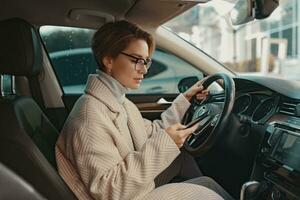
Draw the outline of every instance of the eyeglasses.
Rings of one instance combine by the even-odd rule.
[[[144,70],[144,66],[146,66],[146,68],[147,72],[150,67],[152,62],[153,61],[149,58],[145,59],[133,56],[133,55],[128,54],[124,52],[121,52],[121,54],[122,54],[129,57],[133,59],[135,59],[135,61],[133,61],[135,64],[135,70],[138,71]]]

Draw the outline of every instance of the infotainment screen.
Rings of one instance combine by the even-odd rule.
[[[272,154],[272,157],[278,161],[292,169],[297,171],[300,172],[300,133],[298,136],[298,133],[293,133],[282,130],[280,130],[281,134],[282,133],[278,143],[277,144]],[[276,131],[279,131],[278,128]]]

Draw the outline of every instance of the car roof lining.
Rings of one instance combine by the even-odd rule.
[[[54,0],[50,1],[26,0],[27,1],[19,0],[1,0],[0,15],[0,20],[17,17],[24,19],[32,24],[36,26],[49,25],[66,26],[88,28],[96,29],[106,22],[108,17],[112,16],[114,20],[127,19],[127,20],[138,24],[144,27],[156,28],[167,21],[192,7],[198,3],[197,1],[175,0],[155,0],[151,1],[147,0],[97,0]],[[71,16],[75,9],[78,16]]]

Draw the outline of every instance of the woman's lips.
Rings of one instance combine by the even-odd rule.
[[[139,83],[141,82],[143,78],[134,78],[135,81]]]

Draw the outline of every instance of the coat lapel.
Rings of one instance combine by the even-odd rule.
[[[133,103],[126,99],[124,103],[124,107],[126,111],[128,119],[127,125],[129,130],[131,134],[132,140],[134,144],[135,150],[140,150],[146,141],[147,140],[147,136],[145,128],[143,119],[140,113]]]
[[[124,118],[122,114],[122,110],[121,106],[115,97],[107,86],[94,74],[90,75],[89,76],[86,87],[85,92],[85,93],[90,95],[94,97],[103,103],[103,104],[107,106],[108,108],[112,113],[111,113],[113,117],[112,118],[113,122],[117,128],[120,132],[122,135],[122,130],[124,130],[124,126],[127,124],[124,122]]]
[[[113,120],[114,124],[123,136],[128,136],[130,137],[125,137],[129,143],[134,145],[135,150],[140,150],[146,141],[147,140],[147,136],[145,128],[143,119],[139,111],[134,104],[127,99],[126,98],[124,104],[124,109],[122,107],[109,89],[103,84],[101,80],[97,78],[97,75],[90,75],[88,79],[86,88],[85,93],[93,96],[106,105],[112,112],[116,114],[116,116]],[[127,119],[124,112],[125,109],[127,115]],[[133,147],[130,144],[129,147]]]
[[[127,113],[127,119],[126,117],[126,113],[124,113],[124,108],[122,108],[122,106],[117,100],[110,90],[97,76],[98,75],[90,75],[88,79],[87,84],[85,91],[85,93],[86,93],[96,98],[107,106],[110,110],[115,116],[112,120],[116,127],[124,138],[127,144],[128,148],[128,150],[133,150],[134,146],[134,139],[129,135],[132,135],[131,130],[129,129],[127,121],[128,121],[128,116],[131,115]]]

